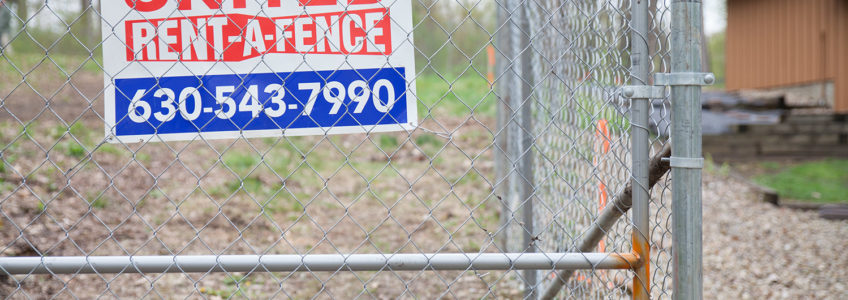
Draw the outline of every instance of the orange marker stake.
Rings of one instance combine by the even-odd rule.
[[[487,78],[489,85],[490,89],[492,87],[494,79],[494,71],[496,62],[495,51],[493,45],[489,44],[487,47],[486,52],[487,50],[488,63]]]
[[[595,133],[596,139],[596,153],[601,154],[605,154],[609,152],[610,148],[610,136],[608,126],[608,122],[605,118],[598,121],[597,129]],[[607,193],[605,184],[602,179],[599,182],[599,212],[603,210],[607,203]],[[595,168],[599,168],[600,160],[597,155],[593,157],[593,164]],[[601,240],[598,247],[600,252],[606,252],[605,245],[605,241]]]
[[[608,153],[610,149],[610,137],[608,125],[608,121],[605,119],[600,119],[598,122],[597,129],[595,133],[596,141],[596,154],[593,158],[593,164],[595,168],[599,168],[600,163],[599,155]],[[608,200],[608,195],[604,181],[601,179],[598,184],[599,190],[599,213],[605,208]],[[599,241],[598,249],[600,253],[606,252],[605,244],[605,240],[603,239]],[[602,275],[606,275],[606,271],[600,271]],[[609,284],[612,285],[611,281]]]

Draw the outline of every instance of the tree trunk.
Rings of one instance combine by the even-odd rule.
[[[14,2],[16,6],[16,12],[17,18],[19,18],[21,23],[26,23],[28,18],[28,7],[27,0],[14,0]],[[24,27],[24,25],[21,26]]]
[[[91,0],[79,0],[80,4],[80,11],[79,9],[80,16],[77,22],[77,36],[84,44],[87,47],[91,45],[92,38],[91,35],[90,13],[88,10],[91,4]]]

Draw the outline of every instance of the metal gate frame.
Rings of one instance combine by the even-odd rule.
[[[670,165],[673,179],[673,241],[674,299],[702,299],[701,236],[701,170],[703,163],[701,156],[700,95],[701,85],[713,83],[712,75],[700,73],[700,58],[701,0],[672,0],[671,48],[672,74],[658,74],[653,83],[671,86],[671,95],[674,100],[671,135],[673,142],[670,159],[659,155],[650,160],[648,121],[650,99],[663,97],[664,86],[650,86],[651,65],[648,48],[649,16],[649,1],[631,0],[631,86],[622,89],[622,95],[631,99],[632,172],[629,189],[617,197],[601,213],[583,239],[580,248],[568,253],[472,253],[311,255],[103,256],[37,257],[0,257],[0,273],[11,275],[24,274],[139,273],[200,272],[248,272],[346,271],[479,270],[524,270],[559,269],[559,278],[542,295],[543,300],[554,298],[576,269],[630,269],[634,270],[633,299],[650,299],[649,240],[649,189],[659,177],[649,173],[650,166]],[[631,206],[633,210],[632,253],[589,253],[612,226]],[[530,105],[522,105],[518,113],[529,114]],[[525,232],[533,232],[532,228],[525,228]]]

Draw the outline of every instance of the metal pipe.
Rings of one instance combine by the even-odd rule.
[[[511,101],[509,88],[515,81],[515,73],[508,72],[514,55],[511,40],[511,32],[508,25],[512,16],[508,9],[509,1],[504,1],[504,5],[496,7],[498,27],[502,25],[504,29],[498,31],[494,41],[497,48],[496,71],[497,75],[493,87],[497,96],[496,125],[493,136],[496,175],[495,180],[495,195],[503,195],[507,193],[508,179],[509,174],[508,169],[511,164],[508,149],[508,140],[510,116],[513,112],[510,108]],[[499,224],[509,224],[512,209],[509,202],[501,199],[501,210],[499,216]],[[499,230],[496,235],[496,239],[503,250],[508,252],[509,230]]]
[[[611,229],[618,219],[626,213],[632,206],[632,188],[629,184],[624,190],[614,197],[610,204],[605,207],[587,231],[583,234],[583,238],[575,252],[586,252],[593,251],[600,241]],[[649,170],[649,188],[653,187],[669,170],[669,164],[662,159],[670,157],[671,148],[667,143],[651,160]],[[565,283],[569,281],[575,269],[567,269],[560,271],[557,275],[557,279],[551,282],[550,286],[546,289],[541,299],[551,300],[555,298]]]
[[[672,221],[673,299],[702,299],[702,231],[701,190],[701,168],[672,167]],[[671,73],[692,72],[701,72],[701,18],[702,0],[673,0],[671,4]],[[701,103],[700,99],[701,87],[694,85],[676,85],[671,87],[672,111],[671,137],[674,142],[672,146],[672,157],[697,159],[702,158],[701,139]]]
[[[439,253],[435,254],[353,254],[349,255],[333,254],[291,255],[207,255],[193,256],[189,255],[171,256],[100,256],[42,257],[0,257],[0,274],[14,275],[19,274],[80,274],[103,273],[170,273],[193,272],[310,272],[343,270],[350,271],[378,271],[382,270],[403,271],[443,270],[521,270],[556,269],[630,269],[639,262],[638,257],[629,253],[483,253],[471,254],[455,253]]]
[[[631,179],[633,212],[632,219],[633,224],[631,238],[633,252],[639,256],[641,260],[640,267],[635,269],[632,291],[632,299],[648,300],[650,296],[650,255],[649,234],[650,230],[649,219],[649,185],[648,181],[649,141],[648,123],[650,104],[650,98],[632,98],[631,103],[631,152],[632,158]],[[650,50],[648,46],[648,40],[650,36],[650,24],[648,7],[650,0],[631,0],[631,85],[644,86],[650,85],[649,77],[651,72]]]
[[[515,13],[520,17],[513,20],[518,38],[512,42],[518,44],[514,50],[518,50],[516,64],[521,75],[516,83],[520,90],[520,97],[515,98],[513,108],[517,110],[513,118],[517,120],[509,137],[512,143],[518,143],[517,151],[511,153],[516,161],[514,176],[510,184],[515,184],[517,200],[520,205],[522,229],[523,233],[521,250],[525,253],[533,253],[537,252],[536,244],[537,234],[534,227],[534,199],[535,187],[533,167],[534,157],[532,148],[534,140],[533,131],[532,106],[534,75],[532,62],[533,58],[533,51],[531,45],[531,27],[529,11],[532,3],[521,0]],[[523,273],[525,299],[536,299],[537,270],[527,269]]]

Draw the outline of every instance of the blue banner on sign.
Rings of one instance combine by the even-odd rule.
[[[404,68],[347,70],[233,75],[220,75],[119,79],[115,79],[115,135],[120,136],[162,134],[217,132],[317,128],[403,124],[408,123],[407,90]]]

